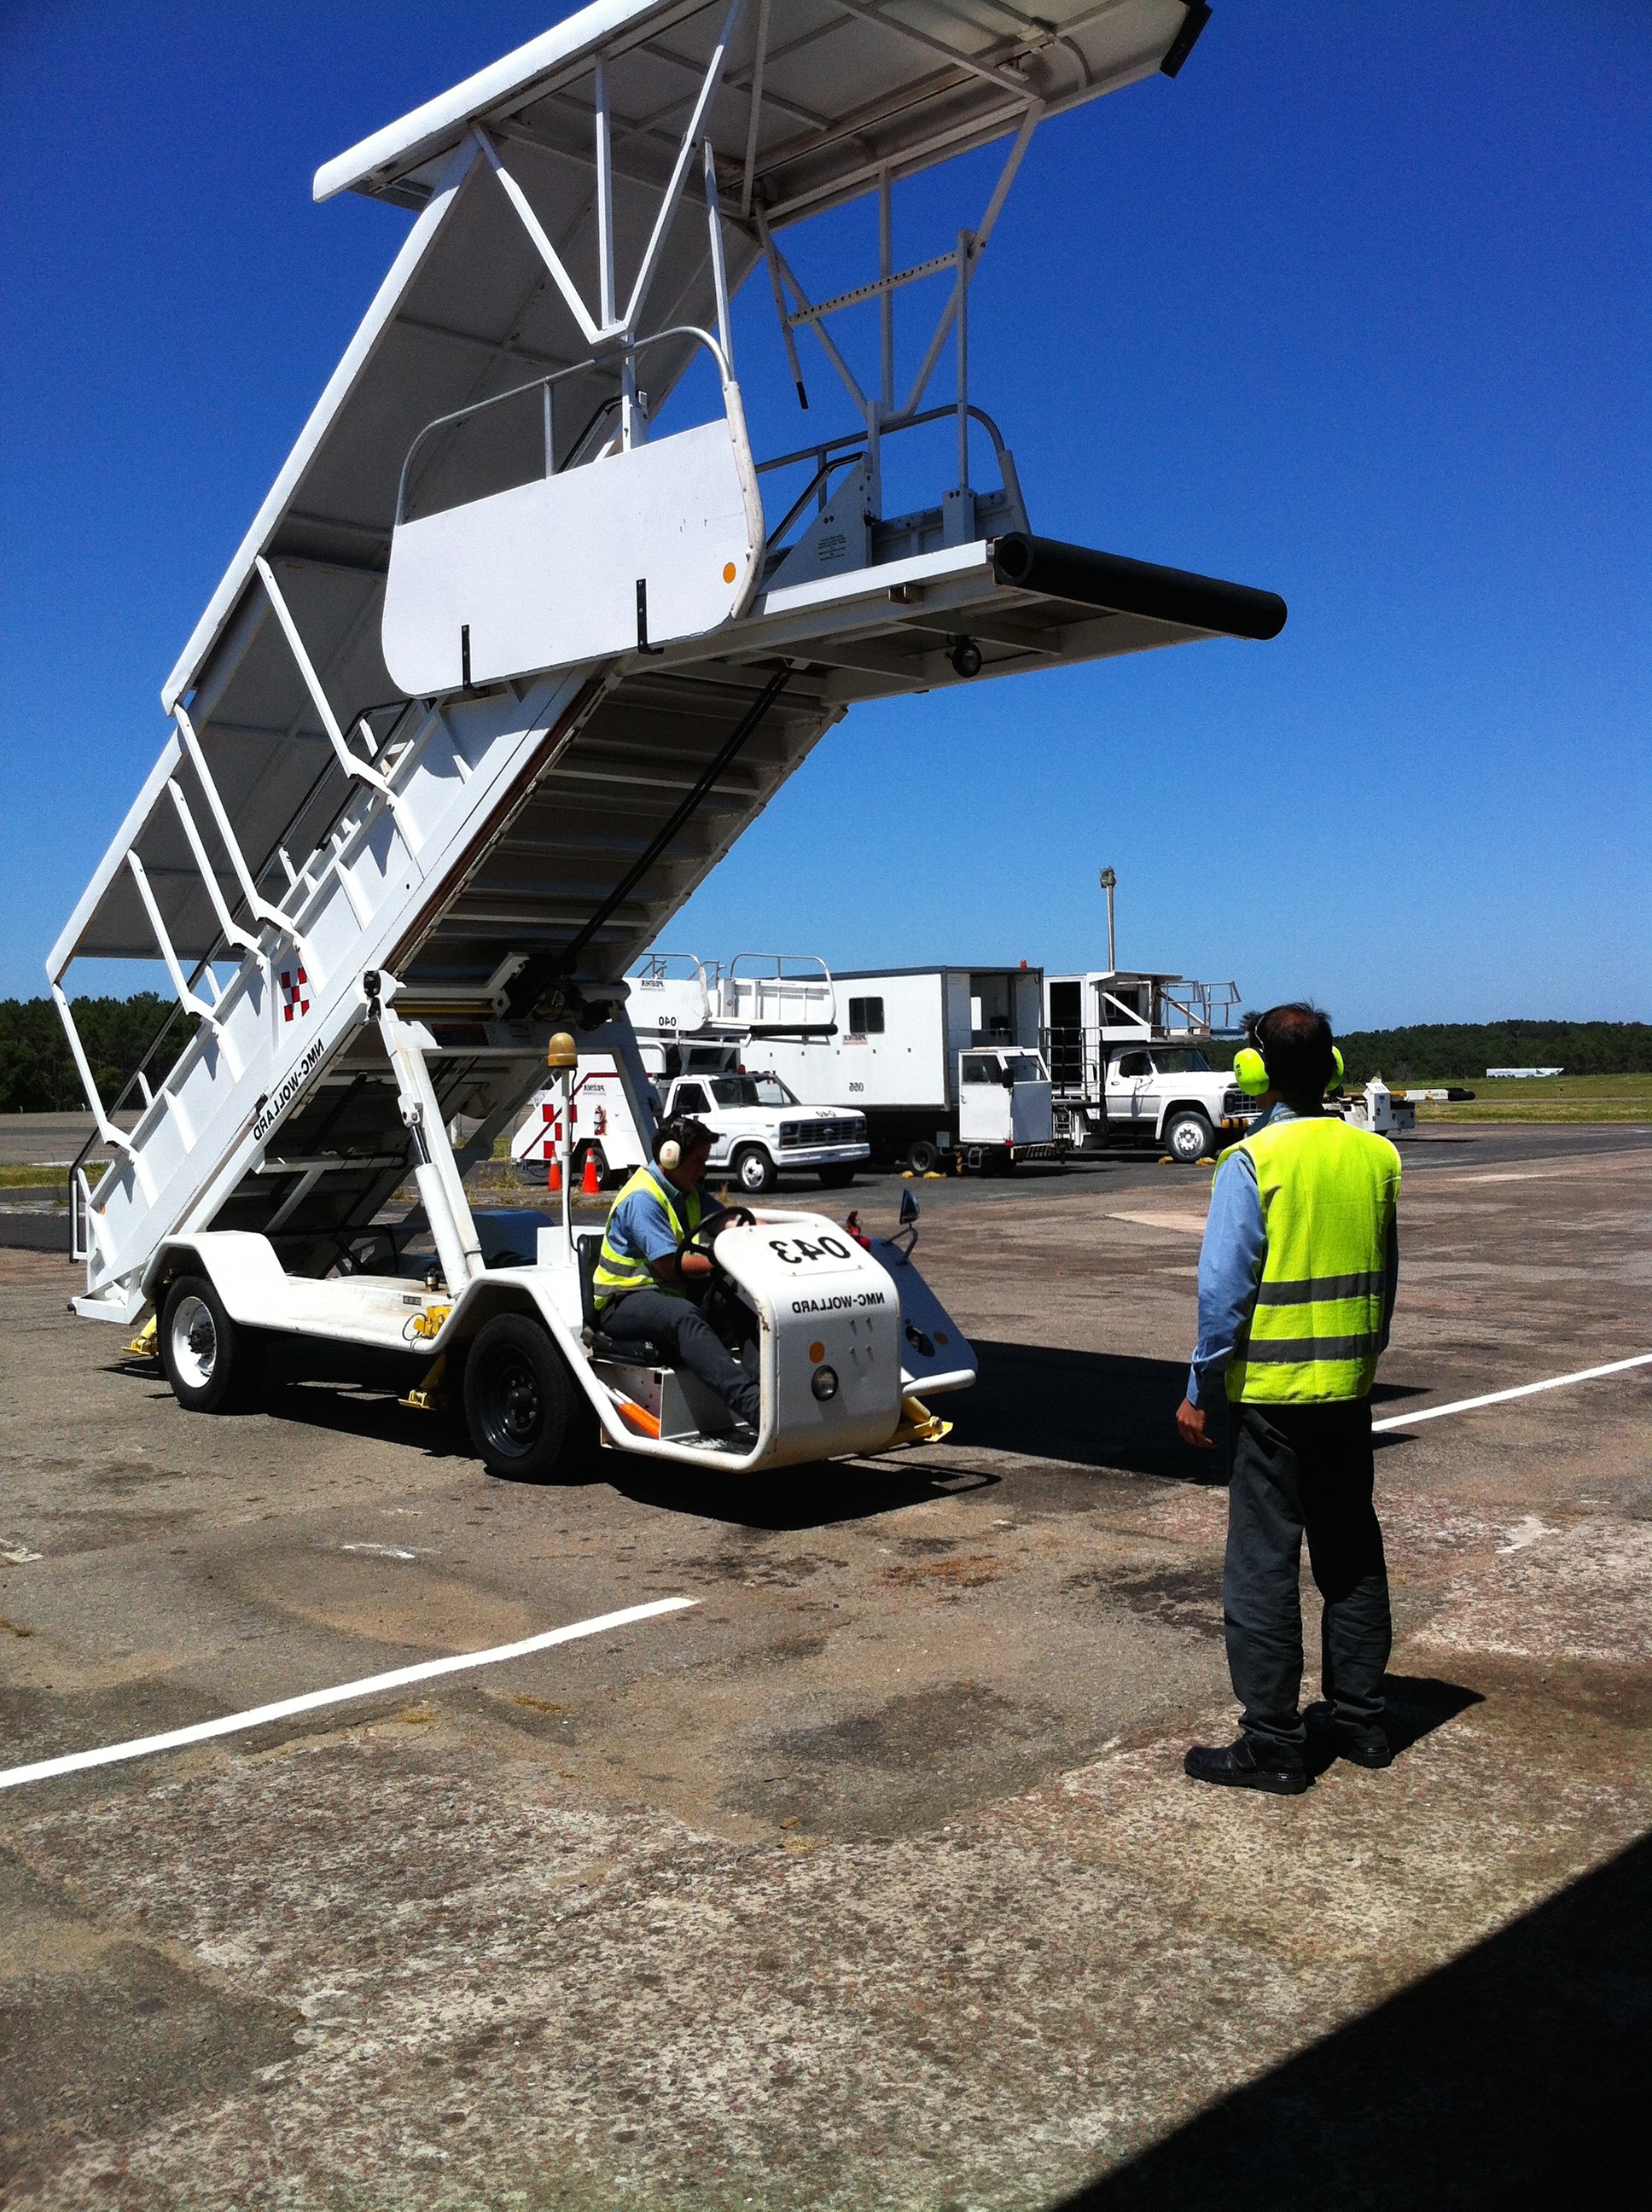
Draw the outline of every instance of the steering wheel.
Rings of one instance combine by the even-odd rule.
[[[714,1237],[723,1227],[730,1225],[753,1225],[756,1217],[745,1206],[726,1210],[702,1219],[679,1243],[677,1249],[678,1273],[687,1280],[708,1280],[719,1267],[714,1253]]]

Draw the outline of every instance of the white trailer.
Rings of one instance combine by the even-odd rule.
[[[1118,1142],[1162,1145],[1176,1160],[1197,1161],[1219,1141],[1231,1141],[1248,1127],[1257,1110],[1228,1073],[1210,1067],[1204,1048],[1231,1035],[1239,1000],[1236,985],[1201,982],[1163,972],[1108,969],[1045,978],[1046,1037],[1058,1131],[1078,1152],[1099,1151]]]
[[[840,973],[835,979],[841,1020],[836,1036],[774,1043],[768,1054],[777,1073],[799,1095],[864,1114],[874,1159],[903,1164],[914,1173],[932,1172],[941,1162],[975,1167],[1060,1157],[1052,1115],[1050,1078],[1042,1050],[1042,972],[1024,964],[1002,968],[941,968]]]
[[[111,1165],[72,1178],[81,1315],[127,1326],[149,1312],[172,1387],[185,1406],[221,1407],[248,1384],[272,1336],[401,1355],[428,1400],[444,1372],[490,1468],[543,1475],[593,1427],[612,1448],[728,1470],[877,1449],[921,1431],[909,1394],[967,1384],[975,1362],[902,1249],[859,1247],[821,1216],[768,1210],[720,1241],[717,1257],[761,1327],[763,1391],[758,1432],[731,1432],[678,1382],[646,1388],[595,1323],[582,1244],[564,1220],[499,1267],[461,1180],[539,1085],[553,1034],[613,1058],[640,1128],[652,1117],[626,972],[833,724],[858,702],[1200,640],[1273,637],[1286,611],[1272,594],[1035,535],[1008,448],[968,388],[970,283],[1039,121],[1181,64],[1209,11],[1201,0],[1060,0],[990,27],[925,0],[899,18],[847,0],[601,0],[323,166],[314,197],[359,191],[410,215],[400,251],[161,693],[171,731],[47,961],[51,984]],[[733,358],[730,296],[762,267],[801,398],[798,335],[815,339],[849,396],[847,427],[759,462]],[[189,1039],[164,1076],[105,1101],[76,1035],[66,981],[81,959],[164,963]],[[896,186],[966,149],[993,145],[1005,156],[987,206],[937,255],[897,268],[892,249]],[[780,243],[796,228],[865,198],[878,207],[876,274],[811,301]],[[930,507],[885,516],[880,468],[889,441],[943,423],[957,456]],[[912,387],[895,387],[896,299],[939,307]],[[410,1176],[434,1249],[415,1264],[379,1217]],[[872,301],[881,339],[864,386],[829,325]],[[924,404],[951,342],[955,390]]]

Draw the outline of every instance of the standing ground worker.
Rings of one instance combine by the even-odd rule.
[[[684,1249],[703,1223],[712,1237],[733,1223],[752,1218],[744,1209],[726,1210],[701,1188],[714,1140],[712,1131],[695,1120],[677,1116],[660,1126],[654,1141],[653,1164],[641,1166],[626,1182],[611,1207],[592,1281],[599,1327],[614,1340],[655,1343],[711,1389],[738,1421],[756,1429],[760,1425],[761,1395],[757,1378],[734,1358],[702,1307],[714,1275],[714,1261],[705,1249]],[[726,1299],[715,1307],[716,1317],[750,1340],[755,1328],[748,1310]]]
[[[1242,1707],[1241,1737],[1229,1747],[1190,1748],[1184,1770],[1194,1780],[1297,1795],[1309,1784],[1299,1698],[1303,1661],[1299,1590],[1303,1534],[1323,1605],[1321,1686],[1339,1753],[1364,1767],[1390,1764],[1382,1686],[1392,1637],[1382,1539],[1375,1510],[1370,1397],[1378,1358],[1387,1344],[1397,1279],[1398,1152],[1386,1139],[1350,1127],[1321,1103],[1341,1067],[1326,1015],[1301,1001],[1271,1009],[1254,1024],[1254,1047],[1236,1056],[1236,1073],[1264,1108],[1263,1117],[1218,1164],[1199,1268],[1199,1339],[1177,1425],[1185,1442],[1210,1449],[1206,1411],[1220,1376],[1229,1401],[1230,1512],[1222,1596],[1230,1678]]]

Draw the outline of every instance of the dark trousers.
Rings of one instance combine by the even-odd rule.
[[[1306,1534],[1313,1577],[1323,1600],[1321,1683],[1336,1723],[1363,1730],[1378,1728],[1383,1711],[1382,1680],[1393,1639],[1383,1544],[1373,1503],[1374,1470],[1369,1398],[1354,1401],[1308,1406],[1230,1406],[1230,1512],[1223,1594],[1227,1651],[1233,1688],[1242,1706],[1242,1726],[1275,1765],[1300,1765],[1306,1733],[1298,1708],[1303,1659],[1299,1589],[1301,1542]]]
[[[604,1332],[619,1342],[652,1340],[668,1352],[673,1364],[683,1366],[705,1383],[738,1419],[759,1425],[762,1393],[755,1374],[738,1362],[704,1314],[689,1300],[648,1289],[626,1292],[604,1307],[598,1318]],[[742,1315],[749,1323],[754,1320],[744,1305],[732,1314],[726,1300],[719,1313],[732,1332]],[[747,1334],[755,1370],[755,1328]]]

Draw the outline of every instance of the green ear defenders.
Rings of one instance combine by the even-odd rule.
[[[1233,1073],[1241,1090],[1250,1097],[1260,1096],[1267,1090],[1269,1082],[1264,1060],[1260,1052],[1251,1047],[1245,1047],[1236,1054],[1233,1066]]]
[[[1263,1055],[1253,1047],[1244,1047],[1235,1054],[1233,1073],[1240,1089],[1248,1097],[1260,1097],[1268,1090],[1270,1083]],[[1333,1080],[1327,1087],[1333,1088],[1343,1082],[1345,1070],[1343,1059],[1339,1048],[1333,1047]]]

